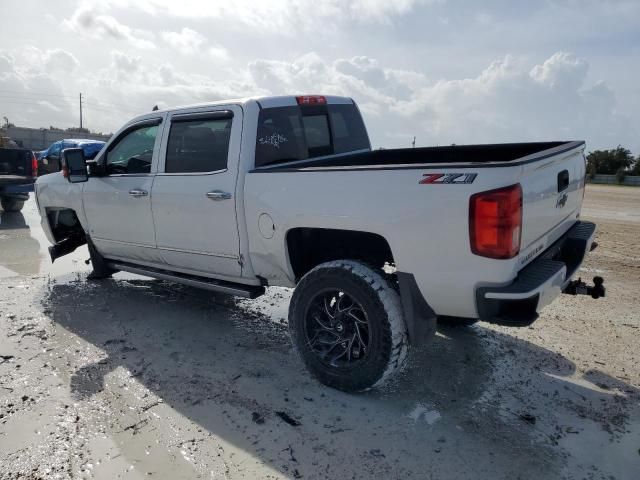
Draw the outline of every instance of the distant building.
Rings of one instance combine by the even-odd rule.
[[[76,130],[39,129],[33,128],[9,126],[9,127],[0,128],[0,136],[9,137],[21,147],[33,150],[44,150],[54,142],[59,140],[76,138],[106,141],[112,136],[110,135],[88,133],[88,129]]]

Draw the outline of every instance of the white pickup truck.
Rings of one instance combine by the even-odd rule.
[[[281,96],[226,101],[152,112],[135,118],[117,132],[93,161],[84,160],[81,149],[65,149],[63,171],[38,178],[35,194],[53,260],[88,243],[95,279],[126,271],[250,298],[263,294],[266,286],[295,287],[289,310],[289,326],[293,342],[307,367],[322,383],[347,391],[359,391],[382,383],[403,365],[409,344],[422,344],[434,335],[437,318],[466,324],[478,319],[512,325],[528,325],[560,292],[605,295],[600,277],[592,287],[570,279],[594,244],[595,225],[579,220],[585,185],[584,141],[438,147],[373,151],[361,116],[353,99],[330,96]]]

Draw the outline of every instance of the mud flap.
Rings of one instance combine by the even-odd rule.
[[[409,341],[413,345],[422,345],[428,342],[435,335],[437,324],[437,317],[435,313],[423,297],[418,287],[413,274],[401,272],[396,272],[398,281]]]

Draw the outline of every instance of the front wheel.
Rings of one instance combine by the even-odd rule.
[[[339,260],[321,264],[310,271],[302,278],[294,292],[289,309],[289,327],[293,342],[308,370],[323,384],[343,391],[354,392],[381,385],[403,367],[407,355],[408,343],[402,308],[398,293],[382,275],[361,262],[349,260]]]
[[[2,197],[0,200],[0,204],[5,212],[17,212],[23,209],[25,201],[10,197]]]
[[[87,278],[90,280],[98,280],[111,277],[113,273],[117,273],[117,271],[109,267],[107,263],[100,253],[98,252],[90,238],[88,238],[87,241],[90,258],[93,270]]]

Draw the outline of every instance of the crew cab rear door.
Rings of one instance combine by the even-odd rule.
[[[175,268],[210,276],[236,278],[241,276],[241,270],[235,193],[238,174],[242,124],[242,110],[237,104],[206,109],[200,108],[170,113],[162,144],[159,171],[154,182],[152,194],[152,207],[156,233],[157,248],[164,262]]]

